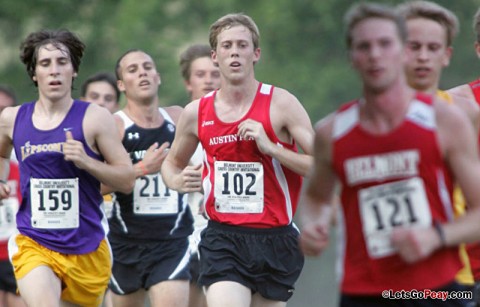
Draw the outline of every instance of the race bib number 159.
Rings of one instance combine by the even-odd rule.
[[[31,178],[30,183],[31,209],[32,215],[31,222],[33,228],[50,229],[56,229],[79,228],[79,195],[78,178],[64,179],[41,179]]]

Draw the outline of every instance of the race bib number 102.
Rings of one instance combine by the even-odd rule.
[[[263,164],[256,162],[236,162],[216,161],[214,165],[215,171],[215,187],[214,185],[215,207],[216,211],[224,213],[262,213],[264,208],[264,177]]]

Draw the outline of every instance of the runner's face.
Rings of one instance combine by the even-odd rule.
[[[451,48],[447,48],[447,36],[446,29],[436,21],[423,18],[415,18],[407,21],[408,36],[407,43],[407,63],[405,68],[408,82],[410,86],[420,91],[430,91],[437,90],[442,68],[448,66],[451,54]]]
[[[120,63],[121,79],[118,83],[119,89],[125,92],[125,94],[129,99],[141,101],[146,100],[150,101],[157,96],[158,90],[160,83],[160,76],[152,59],[148,54],[140,51],[135,51],[128,54],[122,59]]]
[[[240,24],[223,30],[218,36],[218,43],[216,49],[212,54],[212,58],[219,68],[223,77],[232,82],[238,81],[250,76],[254,77],[254,65],[260,58],[260,48],[254,48],[252,39],[252,35],[248,29]]]
[[[210,92],[216,89],[220,88],[220,75],[219,68],[215,66],[213,62],[210,57],[203,57],[195,59],[191,64],[190,67],[190,78],[185,82],[187,91],[191,93],[191,99],[193,100],[198,99]]]
[[[405,61],[405,53],[403,45],[394,22],[383,18],[369,18],[358,23],[352,30],[352,43],[350,53],[352,64],[360,75],[363,81],[365,89],[377,92],[381,92],[387,89],[404,73],[403,69]]]
[[[52,101],[54,101],[66,97],[71,97],[71,91],[72,81],[75,74],[73,66],[70,59],[69,51],[64,45],[60,44],[57,47],[52,44],[47,44],[42,46],[38,49],[37,60],[33,80],[37,82],[40,95]]]
[[[104,81],[98,81],[88,84],[87,90],[83,99],[89,102],[97,104],[108,109],[112,113],[116,112],[118,109],[117,99],[117,95],[115,89],[108,82]]]

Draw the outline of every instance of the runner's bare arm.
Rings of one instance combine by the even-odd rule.
[[[436,115],[438,127],[438,139],[444,158],[452,172],[455,180],[463,191],[466,201],[469,205],[469,209],[466,214],[450,222],[424,229],[409,229],[395,228],[392,234],[392,242],[404,260],[411,263],[424,259],[439,248],[455,246],[461,243],[477,242],[480,238],[480,225],[478,221],[480,217],[480,191],[476,185],[480,180],[480,163],[475,132],[466,115],[461,109],[454,105],[448,105],[440,101],[436,106]]]
[[[316,125],[316,129],[314,147],[314,165],[304,185],[304,189],[300,199],[299,206],[300,219],[302,227],[300,239],[300,246],[305,254],[311,256],[317,256],[325,249],[328,243],[330,226],[334,212],[334,203],[335,191],[337,179],[331,165],[331,134],[332,118],[328,117]]]
[[[3,110],[0,114],[0,180],[6,181],[8,177],[10,169],[9,166],[9,162],[13,146],[12,142],[13,130],[15,120],[19,107],[19,106],[15,107],[8,107]],[[10,193],[10,187],[6,184],[0,184],[0,199],[7,198]],[[22,159],[19,156],[18,159]]]
[[[197,128],[197,122],[198,104],[198,100],[187,105],[180,116],[177,126],[175,138],[166,158],[163,163],[161,169],[161,173],[166,185],[170,188],[182,192],[193,192],[200,191],[201,187],[201,174],[198,168],[187,167],[191,158],[197,147],[199,142]]]
[[[303,152],[296,153],[296,152],[289,150],[278,144],[273,143],[267,136],[261,123],[249,119],[239,124],[239,130],[238,134],[244,138],[251,137],[255,139],[259,150],[263,153],[271,156],[277,160],[283,165],[295,172],[303,176],[307,175],[312,166],[313,160],[312,154],[313,146],[313,136],[314,134],[311,122],[305,110],[298,100],[291,94],[285,90],[280,88],[275,88],[271,105],[270,116],[273,128],[277,136],[282,142],[289,143],[295,142]]]
[[[91,104],[87,110],[84,121],[85,138],[93,142],[93,146],[97,148],[104,158],[106,163],[90,158],[78,161],[79,167],[83,168],[94,176],[100,181],[106,185],[110,186],[115,190],[128,193],[133,189],[135,176],[131,161],[121,141],[114,118],[107,109]]]

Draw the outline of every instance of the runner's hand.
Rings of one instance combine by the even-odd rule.
[[[181,193],[201,192],[202,184],[202,164],[192,166],[188,166],[182,170],[181,174],[177,178],[177,180],[180,180],[179,184],[175,186],[181,186],[177,191]]]
[[[269,139],[266,133],[262,123],[256,121],[251,119],[247,119],[238,125],[238,134],[241,138],[246,139],[250,138],[254,139],[256,143],[259,150],[264,154],[268,154],[272,151],[271,147],[276,145]]]
[[[306,224],[302,231],[300,235],[299,241],[300,247],[303,253],[307,256],[319,256],[325,249],[328,245],[329,241],[329,229],[323,225],[313,222],[309,222],[311,223]]]
[[[158,143],[156,142],[150,146],[147,150],[143,159],[143,164],[148,175],[149,174],[155,174],[159,172],[162,164],[168,152],[168,148],[171,143],[165,142],[159,147]]]
[[[432,228],[417,229],[396,227],[393,231],[391,236],[392,244],[397,250],[399,254],[406,263],[414,263],[428,257],[436,249],[440,248],[441,244],[440,240],[436,231]]]
[[[86,153],[83,145],[81,142],[74,139],[71,131],[66,131],[66,141],[63,146],[63,151],[65,160],[73,162],[78,168],[82,169],[86,169],[88,161],[90,158]]]
[[[11,190],[9,185],[5,182],[1,182],[0,185],[0,199],[4,199],[9,198],[9,197]],[[0,205],[2,204],[0,201]]]

